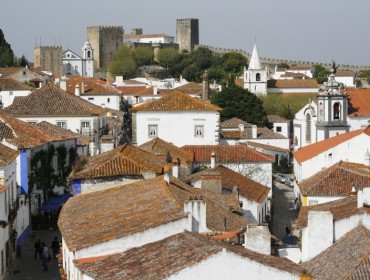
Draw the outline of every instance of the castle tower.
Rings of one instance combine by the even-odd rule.
[[[190,52],[194,49],[195,45],[199,45],[199,20],[197,19],[190,18],[188,19],[177,19],[176,22],[176,42],[179,46],[179,51],[181,52],[184,50]]]
[[[122,26],[88,26],[87,29],[87,39],[91,44],[94,51],[93,53],[94,63],[94,68],[107,68],[112,59],[113,54],[116,50],[122,43],[122,38],[124,31]]]
[[[94,50],[89,41],[86,41],[83,47],[82,48],[82,72],[84,77],[94,77]]]
[[[63,70],[62,61],[62,47],[60,46],[40,46],[34,48],[34,67],[37,68],[50,71],[55,75],[62,75]]]
[[[244,69],[244,88],[257,95],[263,95],[267,94],[267,86],[268,70],[266,69],[262,69],[259,56],[258,53],[256,43],[254,43],[254,47],[251,55],[249,64],[248,69]]]
[[[318,113],[316,127],[316,142],[321,141],[345,132],[349,132],[349,126],[347,123],[348,105],[347,94],[345,89],[342,84],[336,81],[334,71],[332,68],[328,82],[325,82],[323,87],[320,90],[319,95],[317,98]]]

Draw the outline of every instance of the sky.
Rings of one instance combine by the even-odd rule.
[[[262,57],[330,63],[334,60],[338,64],[370,66],[370,15],[370,0],[358,0],[354,1],[342,0],[233,0],[226,1],[196,0],[179,1],[175,0],[68,0],[61,1],[49,0],[13,0],[9,1],[1,0],[0,11],[0,28],[17,57],[24,55],[29,61],[33,61],[33,50],[35,46],[44,46],[61,45],[64,50],[70,49],[78,54],[87,38],[87,26],[101,25],[108,26],[123,26],[125,33],[130,33],[133,28],[142,28],[144,34],[164,33],[176,36],[176,19],[185,18],[199,18],[200,44],[223,48],[238,49],[251,53],[256,40],[259,54]]]

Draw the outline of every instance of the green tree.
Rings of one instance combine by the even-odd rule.
[[[212,51],[206,48],[201,48],[203,47],[195,49],[191,54],[190,53],[191,59],[196,66],[202,70],[209,68],[212,64],[212,59],[213,55]]]
[[[330,73],[330,71],[322,66],[318,64],[319,65],[314,65],[314,71],[313,78],[315,78],[319,84],[322,84],[328,80],[328,76]]]
[[[9,67],[14,65],[14,63],[15,57],[10,45],[5,39],[5,37],[2,30],[0,28],[0,67]]]
[[[241,75],[243,72],[243,68],[248,66],[248,61],[246,57],[243,54],[235,52],[229,52],[224,54],[222,58],[223,60],[223,64],[224,72],[227,73],[237,76]]]
[[[235,117],[236,117],[250,123],[255,124],[259,126],[269,126],[265,111],[263,107],[262,103],[257,96],[247,90],[237,86],[230,80],[227,87],[223,88],[222,92],[217,92],[212,95],[211,99],[213,104],[219,105],[222,109],[220,116],[222,121]]]
[[[201,74],[202,74],[200,69],[194,64],[192,64],[188,66],[183,70],[182,75],[186,80],[191,81],[200,82],[202,79]]]
[[[154,52],[152,48],[150,47],[142,46],[138,46],[140,47],[135,48],[133,52],[134,54],[135,59],[138,66],[148,65],[152,63],[154,59]]]
[[[181,57],[177,50],[174,48],[163,48],[159,50],[157,55],[157,59],[161,66],[167,69],[175,67],[179,62]]]
[[[124,79],[134,78],[137,72],[137,65],[132,50],[128,46],[122,45],[116,50],[117,51],[113,54],[113,58],[111,62],[108,67],[108,70],[113,76],[118,75],[122,75]]]
[[[277,65],[277,68],[280,68],[285,69],[283,68],[288,69],[289,69],[289,65],[285,63],[279,63],[281,64]]]

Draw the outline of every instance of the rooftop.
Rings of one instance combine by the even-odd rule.
[[[0,75],[0,89],[3,91],[32,91],[36,89],[32,87],[20,82],[12,78],[8,77],[1,77]]]
[[[267,115],[267,118],[269,122],[276,123],[289,123],[289,120],[286,119],[278,115]]]
[[[308,88],[317,89],[319,86],[316,79],[303,79],[283,80],[279,80],[270,79],[267,83],[267,87],[270,88]]]
[[[370,89],[353,89],[347,88],[347,92],[348,100],[350,105],[349,108],[348,117],[369,117],[370,115]]]
[[[116,88],[116,87],[109,84],[105,81],[98,78],[91,78],[83,77],[75,75],[67,75],[67,84],[66,91],[74,96],[76,85],[80,86],[79,87],[80,93],[81,96],[88,95],[120,95],[121,91]]]
[[[19,153],[18,152],[18,151],[12,149],[2,144],[0,144],[0,165],[3,166],[7,165],[13,161],[14,160],[15,160]]]

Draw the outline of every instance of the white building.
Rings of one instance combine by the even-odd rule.
[[[94,77],[94,56],[93,52],[94,52],[93,48],[90,42],[86,41],[82,49],[82,55],[80,56],[70,50],[68,50],[62,53],[63,75],[79,75],[83,77]]]
[[[0,105],[3,109],[4,108],[10,105],[11,105],[16,97],[20,97],[27,96],[35,89],[22,83],[12,78],[8,77],[0,77]]]
[[[350,88],[354,88],[355,86],[355,81],[357,77],[357,72],[353,71],[345,70],[337,70],[336,74],[335,72],[336,78],[336,80],[340,83],[341,83],[346,87]]]
[[[174,44],[175,42],[174,36],[169,35],[165,34],[142,34],[139,32],[140,34],[124,34],[123,37],[123,43],[127,44],[128,43],[153,43],[170,44]]]
[[[131,108],[132,116],[132,145],[140,145],[156,137],[158,137],[177,146],[182,146],[187,144],[198,145],[214,145],[219,143],[219,136],[218,131],[220,107],[205,102],[178,91],[174,91],[159,99],[146,102],[146,103]]]
[[[290,138],[290,121],[278,115],[268,115],[267,117],[269,122],[273,124],[272,132],[273,131],[279,133],[287,138]]]

